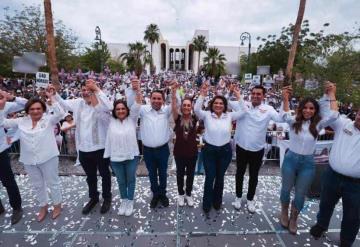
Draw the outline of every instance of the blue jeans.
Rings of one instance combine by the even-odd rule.
[[[168,145],[167,143],[160,147],[154,148],[144,146],[143,153],[146,166],[149,173],[149,178],[151,185],[151,189],[154,197],[164,196],[166,195],[167,177],[167,170],[169,154],[170,154]]]
[[[203,153],[201,149],[198,153],[196,167],[196,173],[199,174],[203,173],[204,172],[203,161]]]
[[[315,173],[315,168],[313,155],[301,155],[293,152],[289,150],[286,154],[284,158],[283,164],[281,168],[282,178],[282,184],[281,191],[280,200],[282,204],[290,204],[290,192],[295,185],[295,197],[293,203],[297,210],[301,211],[304,205],[306,195],[313,180]]]
[[[335,206],[341,197],[342,198],[343,210],[343,215],[341,225],[341,230],[340,237],[342,245],[349,246],[354,242],[359,231],[360,221],[360,179],[357,180],[344,176],[336,172],[330,167],[324,172],[322,179],[322,186],[319,209],[317,217],[317,224],[326,229],[328,229],[329,223]]]
[[[118,184],[121,197],[123,199],[133,200],[134,196],[135,189],[136,183],[136,170],[138,162],[138,157],[135,157],[135,158],[131,160],[127,160],[120,162],[111,162],[112,169],[115,173]]]
[[[205,173],[205,179],[203,201],[203,209],[208,210],[210,209],[212,204],[216,208],[220,208],[222,201],[223,194],[224,180],[225,173],[231,161],[232,157],[232,150],[229,143],[223,146],[215,146],[208,144],[205,145],[202,151],[203,153]]]

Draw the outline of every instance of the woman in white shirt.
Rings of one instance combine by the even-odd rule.
[[[232,127],[232,121],[236,120],[243,116],[245,112],[245,107],[236,112],[227,112],[227,100],[222,96],[216,96],[210,101],[209,106],[210,111],[205,111],[201,109],[205,98],[208,92],[209,87],[207,82],[205,82],[200,91],[200,95],[196,102],[194,109],[195,113],[199,119],[204,121],[205,130],[204,137],[205,145],[203,149],[205,175],[205,179],[203,201],[203,211],[208,214],[212,206],[216,210],[221,210],[224,182],[224,176],[232,158],[232,149],[230,143]],[[240,100],[240,90],[235,88],[234,93],[237,100]],[[244,105],[239,102],[242,107]]]
[[[62,198],[61,193],[60,181],[58,173],[58,159],[59,151],[56,142],[54,132],[54,126],[61,120],[64,113],[58,104],[54,100],[52,92],[49,89],[46,94],[51,99],[52,103],[53,114],[46,114],[46,104],[41,100],[37,98],[33,98],[28,101],[25,106],[25,111],[28,116],[14,119],[5,119],[3,111],[5,102],[3,98],[0,101],[0,124],[7,128],[11,128],[18,127],[20,136],[20,156],[19,161],[24,164],[25,169],[36,192],[39,203],[41,207],[37,217],[39,222],[45,219],[48,212],[48,197],[47,190],[50,189],[50,194],[54,207],[51,218],[55,219],[60,215]]]
[[[112,170],[113,170],[116,176],[122,201],[121,202],[118,214],[129,216],[133,213],[134,203],[133,201],[134,197],[136,181],[136,167],[137,169],[139,151],[136,134],[137,122],[138,119],[142,101],[142,96],[139,90],[136,95],[136,103],[131,106],[131,111],[124,100],[116,100],[114,103],[114,107],[112,111],[112,115],[106,137],[105,146],[104,158],[110,158]]]
[[[284,228],[288,228],[290,233],[296,234],[297,230],[297,220],[299,213],[302,209],[305,201],[305,197],[311,184],[315,174],[314,155],[315,146],[320,130],[336,120],[338,116],[338,110],[335,97],[336,87],[331,82],[326,85],[326,92],[330,98],[332,114],[322,120],[320,113],[320,107],[317,101],[311,98],[305,98],[300,102],[295,116],[291,116],[289,106],[289,100],[292,90],[290,86],[283,88],[283,108],[284,112],[283,117],[284,121],[288,123],[290,127],[290,140],[289,149],[286,154],[281,168],[282,178],[282,183],[280,199],[281,203],[281,210],[280,223]],[[290,200],[290,193],[293,187],[295,187],[295,197],[292,203],[291,209],[290,220],[288,215]]]

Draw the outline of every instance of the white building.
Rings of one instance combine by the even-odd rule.
[[[169,43],[169,41],[163,38],[162,34],[160,34],[159,42],[154,44],[153,45],[153,60],[157,72],[167,70],[175,70],[192,71],[197,73],[198,63],[198,52],[194,50],[192,43],[193,38],[202,35],[206,37],[206,41],[208,41],[208,47],[216,47],[225,55],[227,74],[238,74],[240,67],[239,62],[241,56],[247,54],[248,50],[248,47],[232,46],[221,46],[212,44],[209,39],[209,30],[196,30],[192,39],[182,46],[174,46]],[[112,58],[117,59],[121,54],[129,51],[128,43],[108,43],[108,48],[111,54]],[[203,58],[206,56],[205,52],[201,52],[200,63],[200,67],[203,63]],[[255,52],[257,48],[252,48],[250,52]],[[151,46],[148,44],[149,50]]]

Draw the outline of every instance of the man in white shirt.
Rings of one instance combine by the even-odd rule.
[[[18,186],[15,179],[11,166],[10,159],[8,153],[8,149],[10,146],[7,141],[7,137],[3,126],[0,130],[0,163],[1,165],[0,180],[3,185],[6,189],[8,194],[10,205],[13,209],[13,213],[11,217],[11,224],[15,224],[21,220],[23,214],[22,205],[21,207],[22,202]],[[4,109],[4,115],[24,109],[27,100],[19,97],[15,97],[3,91],[2,94],[7,95],[7,100],[12,102],[6,102]],[[5,210],[0,200],[0,214],[4,213]]]
[[[263,159],[267,128],[270,120],[277,122],[283,121],[279,113],[272,107],[263,103],[266,91],[264,87],[260,86],[254,86],[251,91],[251,104],[246,105],[247,109],[246,114],[236,122],[236,129],[234,138],[236,145],[236,159],[237,163],[236,182],[236,197],[233,204],[236,209],[240,209],[243,189],[243,181],[247,166],[249,163],[249,184],[247,196],[247,208],[250,213],[255,213],[255,202],[254,198],[258,181],[258,175]],[[240,105],[231,103],[231,105],[234,110],[238,110],[239,106]]]
[[[158,90],[153,90],[150,95],[150,105],[142,105],[140,111],[140,134],[144,148],[143,149],[144,158],[146,166],[149,172],[149,176],[153,197],[150,203],[150,208],[155,208],[159,201],[165,207],[169,206],[169,200],[166,195],[168,158],[170,153],[168,144],[170,136],[170,130],[169,119],[171,115],[171,106],[164,106],[165,97],[162,91]],[[132,79],[132,88],[128,88],[126,92],[128,106],[130,106],[134,103],[135,91],[140,87],[138,79]]]
[[[87,80],[86,83],[81,85],[81,92],[82,98],[70,100],[63,100],[59,95],[55,96],[64,109],[73,112],[76,126],[77,126],[75,131],[79,154],[79,160],[87,176],[87,182],[89,189],[89,194],[90,200],[83,208],[82,213],[86,215],[95,207],[99,200],[99,193],[97,189],[97,170],[102,178],[102,196],[104,200],[100,212],[103,214],[109,211],[111,204],[112,195],[111,192],[111,183],[110,162],[108,158],[103,158],[107,128],[108,124],[102,114],[108,114],[112,108],[112,105],[105,94],[99,89],[94,80]]]
[[[328,228],[331,217],[335,206],[341,197],[343,208],[343,216],[341,225],[340,240],[340,246],[344,247],[348,247],[352,246],[359,231],[360,221],[360,157],[359,153],[360,149],[360,108],[357,112],[354,122],[347,118],[341,117],[334,123],[329,126],[335,131],[334,143],[330,152],[329,166],[322,178],[322,188],[318,215],[317,216],[317,223],[310,229],[310,234],[316,238],[320,238]]]

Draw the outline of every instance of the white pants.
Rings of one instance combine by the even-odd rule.
[[[48,190],[50,190],[50,194],[52,201],[54,205],[60,204],[62,200],[60,179],[58,173],[58,167],[59,159],[57,156],[41,164],[33,165],[24,165],[26,171],[33,186],[35,190],[40,207],[42,207],[48,204]]]

